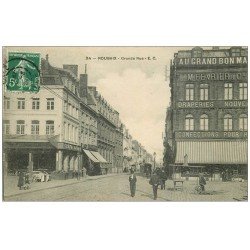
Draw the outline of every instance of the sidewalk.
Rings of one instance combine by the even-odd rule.
[[[17,186],[18,180],[18,176],[8,176],[4,178],[3,189],[4,187],[3,194],[3,199],[9,197],[18,195],[24,193],[30,193],[42,190],[56,188],[64,186],[72,185],[83,182],[88,181],[95,180],[103,178],[107,178],[115,176],[120,174],[114,173],[111,174],[94,176],[89,176],[83,177],[79,180],[75,179],[77,178],[72,179],[62,180],[53,180],[46,182],[35,182],[31,183],[30,188],[31,189],[25,190],[20,190]]]

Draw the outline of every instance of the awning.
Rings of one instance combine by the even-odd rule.
[[[83,150],[86,155],[87,155],[89,159],[96,163],[97,163],[100,161],[98,160],[93,156],[89,150]]]
[[[188,164],[243,164],[247,164],[247,141],[181,141],[177,143],[177,148],[176,159],[175,163],[184,163],[184,157],[187,153],[188,159]]]
[[[96,158],[100,161],[99,162],[103,163],[107,163],[107,161],[98,153],[100,152],[90,151],[94,156]]]

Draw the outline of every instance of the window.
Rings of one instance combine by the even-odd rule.
[[[198,57],[202,57],[202,53],[203,51],[201,47],[196,47],[192,49],[192,56],[197,58]]]
[[[242,114],[241,116],[240,114],[239,121],[239,130],[243,131],[247,131],[248,127],[247,115],[246,114]]]
[[[46,135],[53,135],[54,133],[54,121],[48,120],[50,121],[46,121]]]
[[[205,114],[203,114],[200,118],[200,130],[208,131],[206,130],[208,130],[208,116]]]
[[[68,135],[67,140],[70,141],[71,132],[70,128],[70,124],[68,124]]]
[[[239,99],[242,100],[247,100],[247,83],[239,83]]]
[[[67,140],[67,135],[68,137],[67,132],[67,123],[64,123],[64,139]]]
[[[228,114],[224,116],[224,131],[232,131],[232,116]]]
[[[75,128],[72,124],[72,137],[71,138],[74,143],[75,135]]]
[[[39,110],[40,108],[40,99],[38,98],[33,98],[32,101],[32,109],[35,110]]]
[[[18,98],[18,109],[25,109],[25,98]]]
[[[185,130],[188,131],[193,131],[194,129],[194,121],[193,116],[189,114],[189,115],[186,116],[185,121]]]
[[[67,101],[64,101],[64,111],[67,112],[68,110],[68,105]]]
[[[231,51],[232,57],[241,56],[241,48],[231,48]]]
[[[232,100],[233,98],[233,87],[232,83],[225,83],[224,86],[224,99],[227,100]]]
[[[208,84],[201,84],[200,87],[200,100],[208,100]]]
[[[3,123],[3,134],[10,134],[10,121],[8,120],[4,120]]]
[[[39,135],[39,121],[37,120],[33,120],[31,123],[31,134],[34,135]]]
[[[68,109],[69,114],[71,115],[72,113],[72,108],[71,104],[69,104]]]
[[[194,100],[194,84],[186,84],[186,100],[189,101]]]
[[[10,98],[4,97],[4,109],[10,109]]]
[[[54,98],[47,98],[47,110],[54,110]]]
[[[22,136],[25,132],[25,121],[23,120],[18,120],[17,123],[17,134],[22,134]]]

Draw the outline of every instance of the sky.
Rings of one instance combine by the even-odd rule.
[[[185,47],[7,47],[6,51],[25,52],[39,52],[44,59],[47,53],[49,56],[49,61],[52,66],[60,67],[64,64],[78,64],[78,74],[84,73],[85,64],[87,64],[88,82],[89,86],[96,86],[98,91],[108,102],[111,106],[119,112],[121,120],[129,131],[133,138],[140,142],[145,148],[150,153],[156,152],[156,161],[162,162],[164,148],[163,147],[163,141],[162,137],[164,132],[165,126],[166,108],[168,107],[170,100],[169,78],[166,77],[169,73],[170,60],[173,59],[174,53],[182,49],[191,49]],[[149,56],[152,60],[131,60],[131,57],[148,58]],[[106,60],[98,59],[98,57],[116,57],[116,60]],[[122,56],[128,60],[121,60]],[[166,66],[168,70],[166,75]]]

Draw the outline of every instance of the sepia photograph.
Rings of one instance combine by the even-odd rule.
[[[2,201],[30,201],[125,202],[244,202],[248,200],[248,48],[244,46],[193,46],[181,47],[177,46],[115,47],[26,47],[11,47],[4,46],[3,51],[2,119],[3,181]]]

